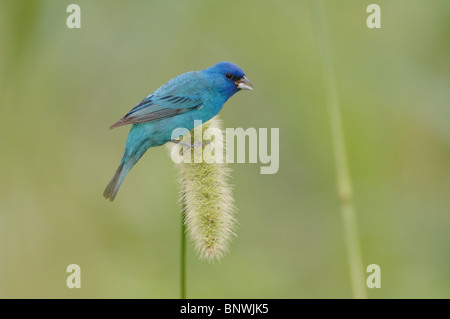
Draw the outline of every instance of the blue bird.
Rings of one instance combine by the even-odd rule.
[[[103,194],[106,199],[113,201],[126,175],[141,157],[149,148],[162,145],[172,140],[172,131],[177,128],[194,129],[194,120],[199,120],[203,123],[209,120],[219,113],[225,102],[239,90],[253,90],[253,86],[246,76],[241,68],[229,62],[221,62],[211,67],[200,71],[193,71],[182,74],[172,79],[148,96],[110,127],[110,129],[128,124],[132,124],[126,143],[123,157],[115,174],[107,186]]]

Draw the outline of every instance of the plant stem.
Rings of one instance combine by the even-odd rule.
[[[313,0],[313,7],[319,49],[329,114],[333,145],[337,177],[337,190],[341,208],[341,212],[345,236],[345,241],[348,253],[348,260],[350,268],[353,296],[360,299],[367,298],[366,294],[362,260],[360,252],[358,236],[358,229],[356,219],[356,214],[353,202],[353,196],[352,183],[348,166],[339,104],[338,91],[329,49],[328,45],[326,21],[322,0]]]
[[[180,247],[181,251],[180,258],[180,298],[185,300],[186,296],[186,235],[185,216],[185,212],[184,205],[185,204],[181,203],[182,207],[181,212],[181,243]]]

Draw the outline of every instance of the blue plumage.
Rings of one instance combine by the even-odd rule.
[[[253,90],[253,86],[247,78],[241,68],[229,62],[221,62],[211,67],[200,71],[188,72],[173,78],[153,93],[148,96],[133,108],[117,122],[110,127],[110,129],[124,125],[132,124],[126,143],[124,153],[119,166],[114,176],[104,191],[104,197],[113,201],[126,175],[148,148],[165,144],[170,141],[173,130],[181,127],[190,130],[194,128],[194,120],[200,120],[204,123],[219,113],[224,103],[233,95],[241,89]]]

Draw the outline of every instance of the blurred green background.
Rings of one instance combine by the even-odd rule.
[[[81,7],[81,29],[66,28],[66,7],[74,1],[11,1],[0,1],[0,298],[178,298],[180,220],[177,199],[177,173],[164,146],[149,150],[129,174],[114,204],[103,199],[102,193],[120,161],[128,128],[106,129],[137,103],[171,78],[186,71],[202,69],[224,60],[240,64],[256,88],[251,92],[241,92],[229,100],[220,114],[225,127],[280,128],[280,169],[276,175],[259,175],[260,164],[231,164],[239,228],[229,254],[216,264],[200,261],[189,241],[187,265],[187,296],[191,298],[350,298],[352,293],[341,217],[336,192],[336,181],[328,113],[310,1],[132,1],[75,1]],[[365,266],[374,263],[381,265],[381,288],[367,291],[370,298],[450,298],[450,2],[446,0],[380,0],[382,29],[368,29],[366,7],[375,1],[325,1],[330,47],[339,91],[350,169],[353,180],[363,262]],[[81,289],[66,288],[66,266],[75,263],[81,266]]]

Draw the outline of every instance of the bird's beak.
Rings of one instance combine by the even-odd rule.
[[[245,90],[253,90],[253,86],[252,84],[246,76],[244,76],[239,80],[235,82],[237,88]]]

